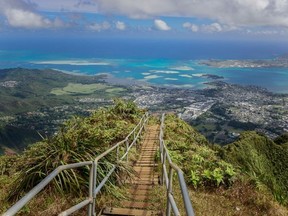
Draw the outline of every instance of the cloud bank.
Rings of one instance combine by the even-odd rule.
[[[181,32],[181,26],[188,31],[203,33],[219,33],[233,31],[240,31],[245,34],[274,35],[278,34],[286,35],[288,32],[288,0],[144,0],[41,0],[0,0],[0,21],[1,29],[10,28],[40,29],[67,28],[76,28],[91,31],[98,32],[110,30],[113,31],[127,31],[150,32],[151,30],[164,31],[174,30],[173,33]],[[182,17],[177,21],[170,17]],[[126,17],[136,19],[143,19],[131,21]],[[184,23],[178,23],[182,19]],[[59,12],[57,13],[46,13],[48,12]],[[61,18],[50,18],[57,16]],[[72,16],[76,16],[75,20]]]
[[[99,11],[106,14],[113,14],[124,15],[133,18],[141,18],[165,16],[188,17],[208,18],[218,22],[219,23],[231,26],[281,26],[288,27],[288,0],[209,0],[189,0],[191,1],[183,0],[136,0],[94,0],[98,5]]]
[[[0,0],[0,14],[5,17],[9,25],[13,27],[18,27],[31,29],[36,28],[62,27],[64,25],[62,21],[59,19],[51,20],[46,18],[35,12],[35,5],[30,2],[28,2],[20,0]]]

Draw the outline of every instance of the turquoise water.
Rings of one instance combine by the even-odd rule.
[[[272,50],[272,46],[267,48],[266,53],[271,51],[271,55],[264,55],[263,51],[265,47],[258,52],[252,53],[252,47],[243,51],[241,47],[238,52],[234,49],[230,51],[228,48],[217,52],[217,47],[210,52],[208,47],[206,52],[193,51],[186,43],[181,46],[177,43],[173,49],[162,45],[158,47],[143,44],[139,47],[125,46],[121,44],[110,44],[111,49],[105,49],[107,44],[101,45],[89,45],[90,49],[86,46],[69,47],[67,43],[64,47],[47,44],[45,45],[35,43],[33,47],[29,46],[24,43],[19,45],[12,43],[10,45],[5,43],[5,46],[0,47],[0,69],[17,67],[45,69],[43,68],[50,68],[68,72],[91,75],[103,74],[103,73],[111,75],[117,78],[126,78],[143,81],[152,84],[173,87],[181,87],[198,89],[207,87],[204,83],[214,80],[200,76],[204,74],[211,74],[225,77],[222,80],[229,83],[233,83],[245,85],[255,85],[263,87],[274,92],[288,93],[288,68],[215,68],[200,64],[200,59],[204,60],[214,58],[225,59],[229,56],[233,59],[240,59],[248,52],[247,57],[257,59],[272,58],[285,52],[286,48],[278,52],[277,49]]]

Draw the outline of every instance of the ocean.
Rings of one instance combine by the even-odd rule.
[[[203,75],[208,74],[220,76],[221,80],[230,83],[245,85],[255,85],[263,87],[273,92],[284,93],[288,93],[288,68],[256,68],[238,67],[220,68],[208,66],[200,63],[204,60],[218,59],[223,60],[259,60],[272,59],[288,53],[288,44],[277,42],[233,41],[223,41],[179,40],[163,39],[165,40],[129,39],[104,39],[83,37],[77,38],[53,38],[43,37],[41,38],[25,38],[21,39],[9,38],[0,38],[0,69],[18,67],[43,69],[48,68],[66,72],[90,75],[105,74],[118,78],[141,81],[160,86],[201,89],[207,87],[206,83],[213,80],[209,77]]]

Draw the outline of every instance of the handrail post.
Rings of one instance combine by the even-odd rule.
[[[89,203],[88,210],[88,216],[92,216],[93,212],[93,197],[94,181],[94,162],[93,162],[90,168],[89,179],[89,198],[92,198],[92,202]]]
[[[173,170],[171,166],[169,168],[169,176],[167,194],[167,203],[166,216],[170,216],[171,214],[171,204],[169,200],[169,194],[172,194],[173,186],[172,188],[173,180]]]
[[[160,136],[159,143],[159,149],[160,159],[162,167],[161,166],[162,170],[162,171],[160,175],[161,175],[160,178],[160,185],[163,185],[163,151],[161,149],[161,143],[162,141]]]
[[[116,159],[118,162],[119,158],[119,145],[116,150]]]
[[[165,181],[166,184],[165,180],[164,171],[166,164],[165,166],[166,160],[166,151],[163,152],[163,156],[162,171],[162,183],[163,185]]]
[[[126,154],[127,152],[126,158],[126,162],[128,162],[129,158],[128,157],[129,143],[129,141],[130,140],[126,139]]]
[[[97,173],[98,165],[98,161],[94,161],[93,166],[94,164],[93,180],[93,198],[92,211],[92,215],[95,216],[96,214],[96,191],[95,193],[97,182]]]

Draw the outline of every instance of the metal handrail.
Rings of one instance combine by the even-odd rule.
[[[159,138],[160,144],[160,153],[162,168],[162,174],[161,183],[165,183],[165,185],[167,193],[167,201],[166,216],[170,216],[171,214],[171,208],[173,211],[174,215],[180,215],[180,213],[174,198],[173,193],[173,176],[174,170],[177,174],[178,180],[180,186],[182,198],[183,200],[186,213],[186,215],[191,216],[195,216],[191,201],[188,192],[187,186],[184,177],[183,172],[177,165],[173,163],[169,154],[169,152],[165,144],[165,142],[163,138],[164,136],[165,118],[165,114],[163,114],[161,119],[160,132]],[[166,161],[167,163],[168,161],[169,168],[169,172],[167,173]]]
[[[63,165],[58,167],[38,184],[31,190],[22,198],[15,204],[5,212],[2,216],[10,216],[14,215],[33,198],[46,186],[61,172],[64,170],[78,168],[86,166],[90,166],[89,181],[89,197],[83,201],[73,206],[67,210],[59,214],[59,216],[64,216],[69,215],[75,212],[88,205],[89,205],[88,216],[95,216],[95,210],[96,196],[100,191],[105,184],[116,168],[116,167],[113,163],[112,167],[108,173],[99,184],[100,185],[96,186],[97,173],[98,161],[103,158],[116,149],[117,161],[122,161],[125,157],[128,162],[128,155],[131,148],[135,145],[143,130],[145,130],[145,126],[148,120],[149,114],[145,113],[139,122],[135,127],[124,140],[119,142],[109,149],[100,155],[96,157],[95,161],[89,161],[71,164]],[[124,144],[126,145],[126,150],[124,154],[119,159],[119,147]],[[132,143],[129,143],[129,139],[133,136],[133,140]]]

